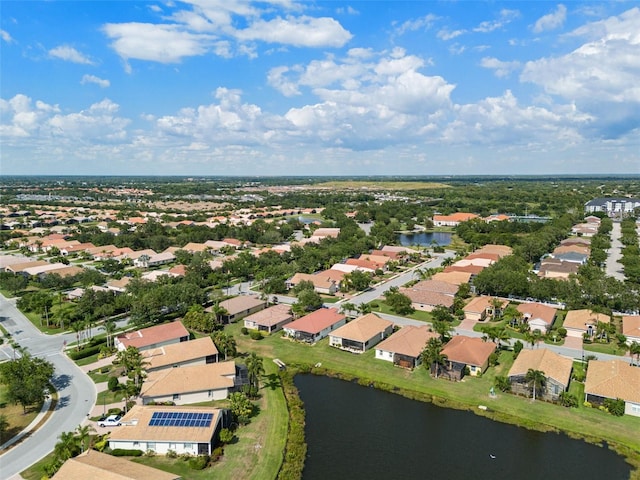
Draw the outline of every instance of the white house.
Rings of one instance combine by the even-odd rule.
[[[233,361],[224,362],[165,369],[149,373],[142,386],[140,394],[144,405],[154,402],[158,403],[171,402],[177,405],[191,404],[209,401],[226,399],[235,385],[236,367]]]
[[[211,407],[179,406],[153,406],[135,405],[122,419],[122,425],[112,430],[109,439],[109,448],[114,449],[129,449],[140,450],[144,452],[151,451],[161,455],[166,455],[170,450],[178,454],[203,455],[210,455],[218,440],[219,432],[226,422],[226,411]]]

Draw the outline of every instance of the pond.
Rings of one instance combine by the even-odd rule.
[[[446,232],[417,232],[415,233],[403,233],[399,235],[399,241],[402,246],[410,246],[414,245],[425,246],[430,246],[436,244],[440,246],[448,246],[451,242],[452,233]]]
[[[580,480],[598,478],[613,480],[629,478],[630,468],[623,458],[611,450],[570,438],[563,434],[537,432],[498,422],[468,412],[438,407],[432,404],[411,400],[401,396],[333,378],[310,375],[296,375],[295,382],[306,409],[305,431],[308,447],[303,480],[347,479],[351,480],[430,479],[479,479],[532,480],[547,479]]]

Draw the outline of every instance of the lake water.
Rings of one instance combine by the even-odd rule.
[[[438,246],[445,246],[451,243],[452,234],[448,232],[417,232],[419,233],[399,234],[399,243],[404,246],[420,245],[421,246],[428,246],[432,245],[434,241]]]
[[[469,480],[483,479],[492,480],[578,480],[597,479],[620,480],[629,478],[630,468],[623,458],[607,449],[569,438],[563,434],[536,432],[490,420],[468,412],[438,407],[434,405],[408,399],[401,396],[333,378],[310,375],[296,375],[295,382],[305,406],[308,453],[302,480],[394,480],[398,479]]]

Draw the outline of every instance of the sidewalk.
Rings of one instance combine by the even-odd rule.
[[[101,359],[93,363],[79,367],[85,373],[98,369],[102,368],[102,367],[111,365],[115,359],[115,355]]]
[[[40,412],[28,426],[17,435],[6,442],[0,446],[0,452],[6,449],[23,438],[26,435],[33,430],[42,420],[49,410],[52,402],[51,397],[47,395]]]

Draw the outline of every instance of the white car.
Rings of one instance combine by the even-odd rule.
[[[121,426],[121,422],[120,421],[122,417],[119,415],[111,415],[107,417],[98,421],[98,425],[101,427],[110,427]]]

